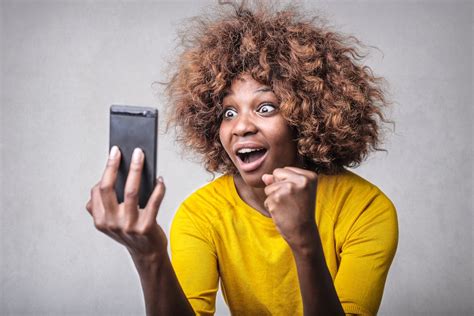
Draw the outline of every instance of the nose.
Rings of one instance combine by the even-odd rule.
[[[233,134],[237,136],[241,136],[241,137],[254,134],[258,132],[258,128],[254,121],[254,118],[251,117],[251,114],[244,113],[240,113],[234,120]]]

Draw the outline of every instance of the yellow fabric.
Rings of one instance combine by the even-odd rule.
[[[170,237],[172,263],[185,294],[198,315],[212,315],[215,311],[215,298],[220,278],[223,295],[232,315],[303,315],[302,301],[295,262],[289,246],[277,231],[271,218],[266,217],[246,204],[238,195],[232,176],[224,175],[199,189],[186,199],[179,208],[173,220]],[[390,200],[375,186],[350,171],[346,171],[338,175],[318,177],[316,212],[316,221],[321,238],[326,261],[344,310],[348,314],[375,315],[379,307],[387,274],[396,250],[398,239],[398,229],[396,211]]]

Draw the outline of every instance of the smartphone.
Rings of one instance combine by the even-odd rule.
[[[110,108],[110,120],[109,151],[115,144],[120,149],[121,155],[121,159],[115,186],[116,195],[119,203],[124,202],[124,189],[130,166],[132,154],[135,148],[141,148],[144,153],[144,164],[142,172],[139,193],[139,204],[140,208],[144,208],[156,184],[157,146],[158,110],[151,107],[144,107],[124,105],[112,105]]]

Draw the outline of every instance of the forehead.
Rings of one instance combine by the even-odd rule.
[[[251,77],[247,75],[242,75],[233,80],[230,87],[224,91],[224,98],[228,96],[232,96],[236,94],[243,93],[251,93],[256,94],[266,92],[274,92],[270,86],[261,83],[255,80]]]

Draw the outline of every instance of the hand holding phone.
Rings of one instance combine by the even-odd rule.
[[[145,113],[130,116],[112,118],[116,115],[122,115],[124,108],[119,108],[118,114],[111,114],[111,147],[105,170],[100,181],[91,189],[91,199],[86,203],[86,208],[93,218],[96,228],[118,242],[126,246],[134,260],[159,261],[164,259],[167,253],[167,238],[163,230],[158,224],[156,219],[160,205],[165,193],[165,185],[161,178],[156,182],[155,176],[156,168],[156,126],[148,121],[137,119]],[[148,128],[150,133],[141,134]],[[119,185],[119,190],[117,190],[119,181],[125,185]],[[147,162],[147,149],[150,154]],[[126,153],[122,153],[121,146]],[[155,187],[152,183],[157,183]],[[145,186],[146,190],[142,191]]]

